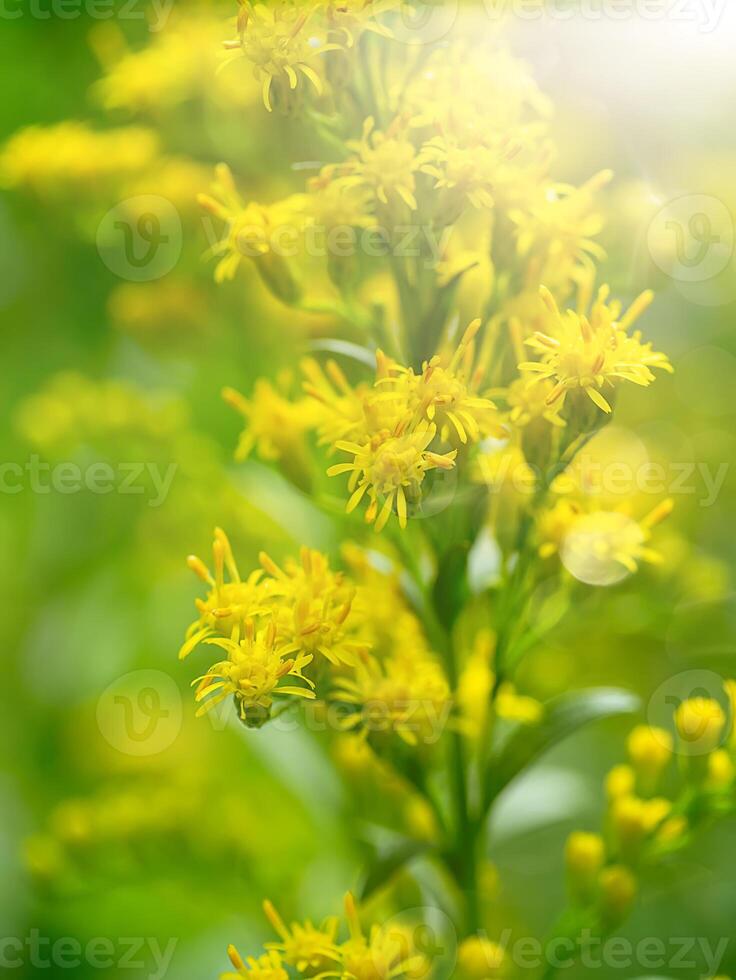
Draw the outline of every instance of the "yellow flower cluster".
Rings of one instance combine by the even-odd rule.
[[[602,922],[615,925],[625,916],[636,893],[636,876],[641,866],[665,852],[685,845],[695,827],[713,815],[732,811],[736,802],[736,737],[734,726],[736,699],[736,681],[727,680],[724,685],[730,719],[718,700],[699,696],[681,701],[674,714],[675,733],[659,727],[639,726],[632,730],[627,741],[628,763],[615,766],[606,777],[608,808],[603,835],[574,832],[567,841],[566,858],[571,893],[576,905],[597,908]],[[680,779],[674,793],[664,792],[672,784],[671,772],[674,756],[680,755]]]
[[[238,0],[240,8],[237,20],[237,37],[224,43],[225,48],[233,52],[233,57],[243,58],[260,86],[264,105],[269,112],[277,107],[284,111],[290,111],[303,102],[300,82],[306,80],[318,98],[329,93],[339,98],[341,73],[339,61],[354,51],[361,36],[367,32],[390,37],[390,29],[378,18],[399,6],[399,0],[319,0],[307,4],[299,0],[277,0],[268,4],[252,0]],[[331,64],[331,56],[337,59],[337,64]]]
[[[350,639],[351,609],[356,589],[341,574],[332,571],[326,558],[318,552],[302,549],[300,563],[289,561],[282,570],[265,552],[260,555],[261,568],[242,581],[227,535],[218,527],[213,544],[214,576],[199,558],[191,556],[188,565],[211,588],[205,600],[196,600],[200,616],[190,627],[178,656],[183,660],[201,643],[217,646],[226,652],[228,658],[215,664],[197,681],[196,700],[202,703],[197,713],[203,715],[232,694],[242,720],[256,726],[268,719],[274,696],[287,695],[314,699],[314,688],[325,664],[355,664],[365,645]],[[302,684],[281,683],[289,679],[300,680]]]
[[[235,971],[222,974],[221,980],[288,980],[290,969],[305,977],[328,976],[350,980],[407,980],[411,977],[430,977],[432,968],[430,955],[415,948],[413,937],[415,930],[401,924],[373,925],[367,932],[361,924],[358,908],[352,894],[345,897],[345,923],[348,931],[343,939],[339,935],[341,923],[337,917],[330,917],[318,927],[309,921],[293,923],[288,927],[269,900],[264,903],[264,910],[279,937],[278,941],[265,943],[265,952],[259,956],[243,959],[233,945],[228,948],[228,955]]]
[[[159,151],[159,138],[153,130],[136,125],[96,132],[82,122],[67,121],[48,127],[33,126],[20,131],[9,140],[0,154],[0,183],[7,187],[22,187],[42,196],[82,191],[88,194],[96,188],[103,190],[114,180],[136,176],[154,161]]]
[[[178,400],[152,396],[128,382],[113,380],[96,381],[76,372],[63,372],[54,376],[42,390],[24,400],[17,410],[15,422],[20,435],[43,451],[52,453],[120,436],[150,440],[156,442],[167,440],[184,428],[188,420],[185,406]]]
[[[495,406],[490,400],[475,393],[476,379],[468,369],[473,364],[473,341],[481,322],[475,320],[467,329],[455,353],[450,358],[438,354],[423,365],[421,373],[402,367],[379,353],[376,383],[363,399],[363,425],[348,439],[335,440],[334,448],[353,456],[352,461],[333,465],[327,472],[331,476],[349,473],[348,489],[351,495],[346,508],[351,512],[367,494],[369,503],[365,521],[374,523],[377,531],[384,527],[393,512],[397,514],[400,527],[406,527],[409,510],[420,503],[423,483],[427,472],[434,469],[448,470],[454,468],[459,446],[474,442],[497,429]],[[442,452],[433,449],[437,439]]]
[[[642,342],[640,330],[630,334],[629,328],[653,300],[653,294],[645,291],[623,315],[619,302],[608,303],[609,288],[602,286],[589,316],[569,309],[563,317],[549,289],[542,287],[541,294],[549,313],[549,323],[547,332],[537,331],[526,343],[538,356],[539,360],[522,362],[519,366],[521,371],[534,374],[541,380],[552,381],[554,385],[545,399],[550,406],[573,390],[582,390],[598,408],[607,413],[613,410],[600,389],[614,389],[622,381],[629,381],[646,388],[655,378],[652,368],[673,371],[666,356],[652,350],[651,344]]]

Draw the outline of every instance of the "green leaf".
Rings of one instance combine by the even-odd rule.
[[[567,693],[546,703],[544,718],[536,726],[522,725],[515,726],[511,734],[491,757],[485,781],[485,808],[489,807],[507,785],[535,760],[574,732],[590,723],[613,716],[636,712],[640,706],[639,699],[629,691],[616,688],[594,688]]]
[[[459,614],[462,610],[470,594],[467,578],[467,565],[469,549],[467,545],[453,545],[443,558],[434,586],[433,593],[434,604],[439,618],[442,624],[446,629],[450,630]]]
[[[365,900],[378,889],[384,885],[413,859],[431,849],[432,845],[427,842],[406,839],[402,839],[395,843],[382,855],[373,862],[367,874],[361,890],[361,900]]]
[[[322,351],[340,355],[366,365],[373,371],[376,367],[376,354],[366,347],[337,338],[320,338],[310,342],[309,347],[315,351]]]

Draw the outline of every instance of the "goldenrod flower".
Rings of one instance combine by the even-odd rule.
[[[288,560],[283,569],[264,553],[260,555],[261,564],[270,577],[265,584],[272,614],[277,624],[280,636],[311,657],[319,654],[332,665],[354,665],[367,649],[366,643],[354,639],[354,623],[351,613],[356,587],[340,572],[332,572],[327,557],[316,551],[302,547],[299,562]]]
[[[410,938],[399,927],[392,929],[373,924],[367,936],[361,926],[355,901],[349,893],[344,901],[350,936],[348,940],[340,946],[340,951],[342,970],[340,974],[341,980],[406,980],[413,976],[422,976],[427,968],[427,958],[412,948]]]
[[[358,708],[355,712],[347,716],[344,722],[346,728],[361,728],[366,734],[394,732],[410,745],[437,740],[449,712],[449,689],[439,664],[420,653],[417,657],[406,650],[402,655],[380,661],[368,655],[364,656],[351,675],[337,678],[332,699]]]
[[[571,390],[580,389],[586,393],[596,406],[608,414],[613,409],[600,390],[606,386],[613,389],[621,380],[647,387],[655,378],[652,367],[672,372],[671,366],[665,355],[652,350],[651,345],[642,343],[640,332],[628,335],[627,330],[652,301],[653,293],[643,293],[619,320],[620,308],[618,304],[607,305],[608,289],[602,286],[589,318],[569,309],[563,317],[550,291],[542,287],[541,294],[551,315],[550,333],[537,332],[525,343],[540,355],[540,360],[523,362],[519,366],[520,370],[532,373],[540,379],[551,380],[555,383],[546,400],[550,405],[561,399]]]
[[[709,787],[718,790],[726,789],[732,784],[736,775],[736,764],[727,750],[723,749],[717,749],[712,752],[708,758],[708,772],[707,783]]]
[[[592,239],[602,231],[603,223],[602,215],[594,210],[594,196],[613,176],[610,171],[602,171],[578,189],[569,185],[546,185],[539,180],[521,206],[510,210],[509,217],[517,227],[517,249],[520,256],[530,262],[538,280],[561,284],[579,279],[581,274],[591,274],[594,268],[593,261],[605,259],[605,251]]]
[[[331,359],[327,360],[324,370],[314,358],[305,358],[301,365],[305,379],[303,387],[305,391],[314,401],[313,415],[320,445],[333,445],[340,440],[352,439],[362,431],[365,425],[364,409],[366,386],[352,387],[337,363]]]
[[[626,868],[620,865],[613,865],[603,869],[599,877],[600,899],[600,908],[604,924],[610,928],[614,928],[620,924],[628,914],[637,894],[638,888],[637,881],[633,874]]]
[[[289,980],[289,974],[283,967],[281,959],[276,951],[271,951],[258,957],[248,957],[244,961],[235,947],[231,945],[228,949],[228,955],[236,972],[227,972],[221,975],[220,980],[268,980]]]
[[[395,507],[400,526],[406,528],[408,515],[408,502],[417,498],[419,488],[429,470],[437,468],[448,469],[453,468],[457,450],[442,454],[428,450],[437,433],[436,425],[422,422],[412,431],[406,431],[406,423],[399,422],[393,431],[386,431],[370,437],[362,444],[344,440],[336,442],[336,448],[354,456],[353,462],[333,465],[327,471],[330,476],[350,473],[349,486],[351,496],[347,506],[348,513],[355,509],[367,492],[369,501],[366,517],[367,523],[374,523],[377,533],[384,527]]]
[[[296,302],[300,294],[300,288],[286,252],[294,251],[294,245],[279,245],[284,231],[296,242],[306,223],[306,195],[297,194],[270,205],[253,202],[246,205],[238,192],[230,169],[224,164],[219,164],[215,171],[216,179],[211,188],[211,194],[201,194],[198,199],[201,206],[226,223],[225,236],[210,250],[213,255],[222,256],[215,270],[215,279],[218,283],[233,279],[244,258],[251,258],[265,284],[277,298],[288,304]]]
[[[246,460],[255,448],[260,458],[267,461],[276,461],[302,455],[304,451],[304,435],[311,429],[315,414],[312,399],[288,400],[266,379],[257,379],[251,397],[247,398],[232,388],[225,388],[222,393],[224,400],[239,412],[245,420],[246,426],[241,434],[235,456],[236,460]]]
[[[24,187],[43,195],[82,190],[88,192],[96,186],[105,187],[105,182],[136,176],[156,159],[159,149],[159,138],[153,130],[137,126],[95,131],[82,122],[67,121],[48,127],[32,126],[18,132],[7,142],[0,155],[0,184],[9,187]]]
[[[234,696],[241,720],[259,727],[268,717],[275,695],[290,695],[305,698],[314,698],[313,683],[301,673],[312,661],[312,654],[300,654],[298,644],[285,644],[277,639],[276,623],[271,621],[257,632],[253,619],[244,622],[245,636],[240,640],[238,627],[234,628],[232,638],[206,637],[202,642],[217,646],[226,652],[228,659],[214,664],[197,682],[195,700],[202,703],[196,714],[201,717],[230,695]],[[281,684],[286,677],[302,680],[308,687]]]
[[[381,387],[378,398],[382,398],[389,404],[406,405],[406,410],[437,425],[441,439],[445,442],[455,438],[461,443],[475,442],[492,433],[497,435],[502,432],[497,422],[496,407],[490,399],[478,396],[475,392],[479,380],[478,373],[473,371],[474,340],[481,326],[481,319],[476,319],[469,325],[452,356],[437,354],[424,363],[422,373],[416,376],[411,368],[405,368],[388,359],[379,350],[377,388]]]
[[[566,423],[559,413],[563,406],[560,400],[549,401],[554,385],[552,381],[539,380],[533,377],[524,376],[516,379],[501,393],[508,407],[508,419],[517,428],[523,428],[541,419],[556,427],[564,427]]]
[[[256,570],[243,582],[234,558],[228,537],[222,529],[216,528],[214,533],[213,550],[214,576],[201,559],[193,555],[186,560],[190,568],[211,589],[205,600],[197,599],[195,603],[200,615],[188,628],[185,640],[179,652],[179,660],[187,657],[200,642],[216,633],[227,637],[231,636],[234,628],[266,611],[264,588],[259,584],[263,574],[262,569]],[[226,571],[229,579],[225,578]]]
[[[606,793],[610,801],[633,795],[636,782],[636,778],[633,770],[629,765],[621,764],[612,768],[606,776],[605,785]]]
[[[353,177],[362,184],[371,189],[378,202],[385,206],[394,206],[401,202],[413,212],[418,207],[415,195],[416,180],[415,175],[419,167],[415,145],[403,134],[400,120],[396,120],[385,133],[376,130],[374,117],[368,117],[364,122],[361,140],[348,141],[346,145],[355,155],[343,164],[337,165],[336,172]]]
[[[574,505],[565,507],[564,503],[557,506],[572,517],[559,545],[561,560],[569,572],[581,581],[593,585],[611,585],[636,572],[641,561],[659,565],[662,560],[658,552],[648,546],[652,529],[669,515],[673,508],[673,501],[669,499],[656,506],[644,519],[636,521],[623,510],[594,510],[588,513],[575,514]],[[549,553],[549,542],[543,546],[543,553]]]
[[[713,750],[720,742],[726,721],[726,716],[720,704],[714,699],[702,697],[695,697],[683,701],[675,710],[675,722],[680,739],[692,749],[704,754]]]
[[[606,853],[605,845],[602,837],[598,834],[579,832],[573,832],[567,839],[565,850],[565,859],[572,892],[581,902],[587,902],[594,894],[599,874],[604,864]]]
[[[388,27],[379,22],[376,17],[383,13],[388,12],[400,6],[400,0],[327,0],[326,10],[331,36],[340,36],[348,48],[353,48],[360,37],[366,31],[390,38],[392,34]]]
[[[636,770],[645,780],[650,782],[657,779],[671,758],[673,750],[673,739],[671,734],[664,729],[645,726],[638,726],[630,733],[627,743],[628,752],[633,766]]]
[[[327,52],[338,49],[339,45],[327,43],[325,26],[315,21],[314,14],[319,5],[306,6],[293,0],[277,0],[269,4],[239,0],[238,39],[225,43],[228,49],[237,50],[253,68],[254,75],[261,85],[263,102],[268,112],[272,111],[275,95],[279,104],[288,104],[290,93],[297,89],[300,74],[309,81],[319,95],[324,88],[318,65],[319,58]]]
[[[496,696],[496,711],[499,718],[527,725],[533,725],[539,722],[543,715],[544,711],[543,705],[537,700],[531,697],[518,694],[513,684],[507,682],[501,685]]]
[[[628,860],[636,857],[645,839],[655,831],[669,815],[672,808],[672,801],[662,798],[656,798],[645,800],[632,796],[618,797],[612,802],[611,813],[611,821],[623,856]]]
[[[280,937],[280,942],[266,943],[266,948],[277,952],[284,963],[295,968],[302,974],[313,975],[331,971],[339,960],[339,952],[335,941],[337,932],[338,922],[337,917],[328,918],[318,929],[308,920],[303,923],[294,922],[287,927],[271,902],[267,900],[264,903],[264,912]]]

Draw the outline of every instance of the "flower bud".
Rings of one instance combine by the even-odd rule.
[[[604,926],[608,928],[615,928],[623,922],[629,912],[637,894],[637,881],[633,874],[626,868],[620,865],[614,865],[604,869],[601,873],[599,879],[601,916]]]
[[[603,866],[605,855],[605,846],[601,835],[581,832],[574,832],[568,838],[565,850],[565,857],[569,881],[572,894],[580,903],[585,904],[591,900],[594,894],[598,876]]]
[[[661,798],[645,800],[632,796],[619,798],[612,804],[612,825],[622,855],[626,861],[636,861],[641,847],[645,840],[662,822],[668,815],[671,809],[671,801]]]
[[[609,801],[632,795],[635,788],[635,774],[633,770],[629,765],[618,765],[611,769],[606,778],[605,787]]]
[[[736,771],[733,760],[727,750],[723,749],[717,749],[708,757],[708,769],[707,784],[709,788],[716,789],[725,789],[733,782]]]
[[[505,956],[504,950],[497,944],[479,936],[470,936],[460,944],[458,951],[458,975],[464,980],[491,980],[502,976]]]
[[[684,701],[679,705],[675,713],[675,721],[680,739],[689,746],[694,753],[705,754],[716,748],[720,741],[726,721],[724,712],[721,706],[716,700],[710,698],[696,697]]]
[[[637,774],[646,787],[650,787],[654,785],[672,756],[673,746],[673,736],[664,729],[646,726],[638,726],[630,733],[627,743],[628,755]]]

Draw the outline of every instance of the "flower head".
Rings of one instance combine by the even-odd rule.
[[[275,95],[280,103],[289,104],[291,94],[297,89],[300,75],[309,81],[318,94],[322,94],[324,88],[318,65],[319,58],[325,53],[336,49],[338,45],[327,43],[325,25],[317,22],[314,15],[319,5],[306,6],[294,0],[276,0],[270,4],[239,0],[238,38],[225,44],[227,48],[238,51],[253,68],[254,75],[261,85],[264,105],[269,112],[273,109]]]
[[[272,621],[257,631],[254,620],[246,620],[244,626],[245,636],[239,639],[239,627],[234,627],[232,638],[208,637],[202,642],[220,647],[227,655],[227,659],[214,664],[196,683],[195,701],[202,703],[197,712],[198,717],[205,714],[231,694],[235,699],[241,719],[250,725],[260,726],[268,717],[275,695],[290,695],[305,698],[314,698],[313,683],[301,673],[312,660],[311,654],[301,654],[296,644],[286,644],[278,640],[276,624]],[[288,677],[302,680],[306,686],[285,685],[281,682]]]
[[[361,140],[348,141],[347,146],[356,154],[339,167],[337,172],[350,177],[371,190],[379,204],[389,207],[402,203],[412,211],[418,207],[415,195],[416,179],[415,175],[419,167],[419,163],[414,145],[402,131],[400,120],[396,120],[386,132],[376,131],[373,117],[368,117],[364,122]]]
[[[342,572],[333,572],[327,558],[319,552],[302,547],[299,562],[288,560],[282,569],[266,553],[261,553],[260,560],[269,577],[265,585],[270,609],[278,628],[279,636],[310,657],[318,655],[332,665],[353,665],[366,650],[366,644],[353,638],[354,619],[351,614],[356,588]]]
[[[355,901],[352,895],[348,894],[344,902],[350,935],[349,939],[340,946],[340,951],[342,970],[340,974],[341,980],[399,980],[423,974],[426,969],[426,958],[412,948],[409,937],[399,928],[391,929],[374,924],[366,936],[361,926]]]
[[[393,430],[386,430],[373,434],[363,443],[341,440],[336,443],[336,448],[353,456],[352,462],[333,465],[327,470],[330,476],[348,473],[351,496],[347,506],[349,512],[355,509],[367,492],[369,503],[365,521],[375,524],[376,531],[380,531],[386,524],[395,507],[401,528],[407,527],[408,501],[415,499],[427,472],[434,468],[447,469],[453,468],[456,451],[439,454],[428,449],[438,431],[434,424],[422,422],[412,431],[407,431],[406,425],[399,422]]]
[[[280,942],[268,943],[266,948],[277,952],[285,964],[295,968],[302,974],[311,975],[320,974],[333,968],[339,959],[336,937],[338,924],[337,916],[327,919],[320,927],[316,927],[308,920],[303,923],[294,922],[288,928],[271,902],[267,900],[264,904],[264,911],[280,938]]]
[[[655,379],[652,368],[672,370],[665,355],[652,350],[651,344],[643,343],[639,331],[629,335],[628,328],[654,299],[651,292],[644,292],[622,317],[620,304],[607,304],[608,288],[602,287],[589,317],[569,309],[564,316],[560,313],[552,294],[543,287],[541,292],[551,317],[549,333],[537,332],[525,343],[539,355],[540,360],[520,363],[519,369],[555,383],[546,400],[550,406],[573,389],[583,390],[598,408],[609,414],[613,409],[600,390],[606,387],[613,389],[624,380],[646,387]]]
[[[719,702],[714,699],[699,696],[683,701],[675,711],[675,722],[680,739],[685,743],[703,753],[712,751],[720,742],[726,721],[726,716]]]
[[[221,975],[220,980],[268,980],[289,980],[289,976],[282,964],[281,959],[276,951],[270,951],[258,957],[249,957],[244,961],[235,947],[231,945],[228,949],[228,955],[236,972],[227,972]]]
[[[380,662],[369,655],[364,656],[351,675],[338,678],[333,693],[333,699],[348,705],[354,705],[357,710],[347,716],[344,727],[361,729],[367,734],[374,732],[395,732],[409,745],[437,740],[440,733],[435,726],[446,720],[450,705],[448,684],[439,665],[431,656],[405,650]]]

